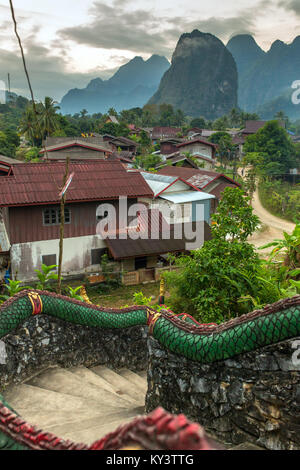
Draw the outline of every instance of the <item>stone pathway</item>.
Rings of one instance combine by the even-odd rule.
[[[25,419],[39,428],[55,434],[60,437],[74,441],[90,444],[117,429],[119,425],[124,424],[145,411],[145,397],[147,389],[146,371],[135,373],[127,369],[123,369],[117,372],[100,365],[90,369],[81,366],[65,369],[58,367],[51,367],[19,385],[13,385],[5,391],[4,396],[10,405]],[[221,447],[230,450],[256,450],[260,448],[250,443],[244,443],[234,447],[220,443]]]

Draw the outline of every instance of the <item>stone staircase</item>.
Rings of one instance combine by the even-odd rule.
[[[41,429],[49,431],[65,439],[90,444],[116,429],[119,425],[130,421],[139,414],[144,414],[145,398],[147,387],[146,372],[135,373],[126,369],[121,370],[117,373],[104,366],[98,366],[91,369],[83,367],[75,367],[67,369],[56,367],[49,368],[22,384],[13,386],[5,391],[4,396],[10,404],[25,420]]]
[[[23,418],[40,429],[45,430],[65,439],[69,439],[78,443],[90,444],[103,437],[108,433],[116,430],[120,425],[131,421],[135,416],[145,413],[145,397],[147,390],[146,371],[135,373],[127,369],[122,369],[117,372],[103,366],[99,366],[89,369],[82,366],[65,369],[55,366],[42,371],[22,384],[10,386],[3,394],[5,399],[18,413]],[[224,449],[233,450],[257,450],[262,448],[246,442],[234,447],[218,442]]]

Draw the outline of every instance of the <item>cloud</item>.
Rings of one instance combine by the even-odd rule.
[[[300,0],[287,0],[289,1],[283,0],[285,1],[279,1],[278,4],[279,6],[284,8],[286,10],[290,11],[294,13],[298,16],[299,15],[300,17]]]
[[[234,31],[250,31],[253,27],[253,19],[254,15],[242,13],[230,18],[221,18],[213,17],[203,20],[201,19],[190,21],[181,16],[170,17],[158,16],[147,10],[139,9],[132,11],[127,11],[123,0],[116,0],[113,7],[96,0],[90,10],[92,18],[90,23],[62,29],[57,32],[64,40],[70,40],[82,45],[90,46],[95,48],[127,50],[137,53],[153,53],[170,56],[181,34],[185,32],[189,32],[196,28],[204,32],[209,32],[220,37],[228,36]]]
[[[50,96],[56,99],[60,99],[66,91],[74,87],[85,87],[90,80],[100,75],[99,70],[95,69],[86,73],[74,73],[70,71],[67,59],[63,54],[55,55],[51,49],[39,44],[34,35],[26,39],[26,47],[24,46],[27,64],[34,93],[36,99],[42,99],[46,96]],[[24,72],[20,54],[18,49],[12,50],[6,50],[2,48],[0,51],[0,80],[6,81],[7,73],[10,73],[12,91],[18,94],[29,97],[29,90]]]

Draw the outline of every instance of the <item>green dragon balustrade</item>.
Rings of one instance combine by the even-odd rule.
[[[48,315],[75,324],[106,329],[124,329],[136,326],[148,326],[148,334],[154,338],[164,349],[195,363],[202,364],[212,364],[244,354],[296,337],[300,335],[300,296],[282,300],[261,310],[252,312],[219,325],[201,325],[188,315],[176,315],[165,311],[157,312],[151,308],[143,306],[136,306],[119,310],[102,308],[94,305],[85,303],[49,292],[24,290],[14,297],[3,303],[0,309],[0,339],[10,333],[33,315]],[[0,397],[0,448],[5,446],[15,448],[55,448],[54,442],[60,448],[78,448],[81,446],[71,443],[66,444],[59,440],[55,440],[55,436],[39,432],[31,427],[9,409],[9,405],[3,402]],[[100,446],[94,448],[107,448],[102,440]],[[32,433],[32,445],[30,445],[30,433]],[[185,430],[189,425],[185,422]],[[9,427],[9,422],[15,424]],[[127,444],[123,442],[119,446]]]

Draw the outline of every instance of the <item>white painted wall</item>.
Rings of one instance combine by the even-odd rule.
[[[201,143],[196,142],[186,146],[182,146],[180,149],[182,153],[187,152],[188,152],[192,155],[198,154],[206,156],[209,158],[212,158],[212,147]]]
[[[42,256],[56,254],[57,264],[59,257],[59,239],[54,240],[38,241],[29,243],[13,244],[11,247],[11,268],[13,277],[17,273],[18,279],[22,281],[28,281],[36,278],[34,270],[41,269],[42,260]],[[104,240],[98,235],[93,235],[89,236],[68,238],[64,239],[63,260],[62,275],[77,274],[87,272],[99,272],[99,265],[91,266],[91,249],[106,248]]]
[[[159,198],[154,200],[149,198],[138,198],[138,202],[147,203],[149,209],[157,209],[161,211],[166,221],[170,224],[175,223],[179,223],[188,222],[192,221],[192,203],[190,202],[182,204],[174,204],[169,201]]]

